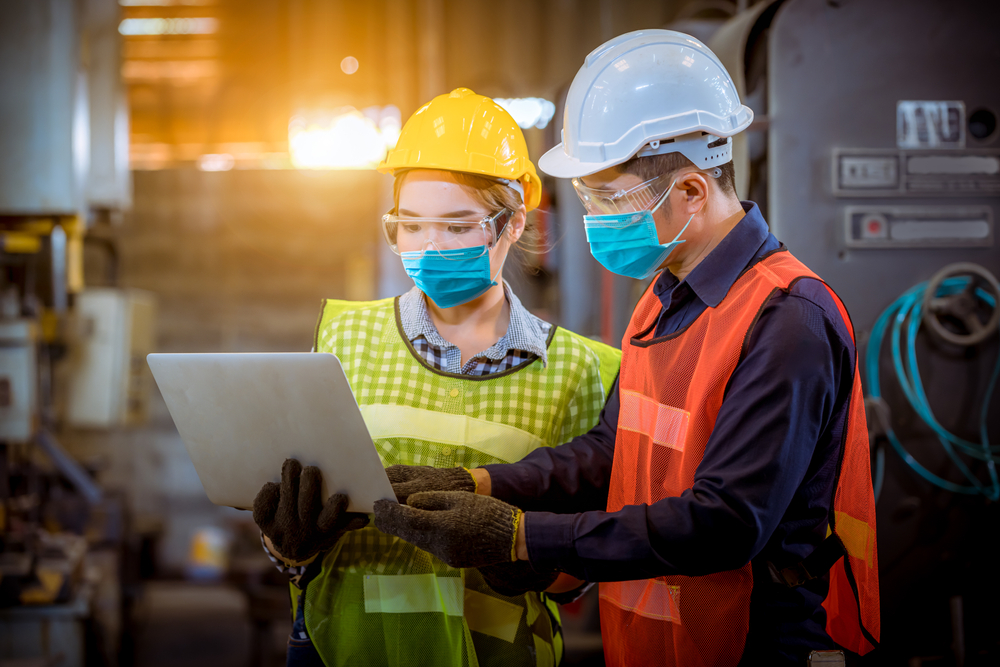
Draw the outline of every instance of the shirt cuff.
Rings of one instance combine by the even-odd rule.
[[[306,571],[308,565],[293,566],[285,564],[275,557],[267,547],[264,538],[264,534],[261,532],[261,545],[264,551],[273,564],[274,564],[279,572],[286,573],[293,577],[303,575]]]
[[[494,464],[482,466],[490,475],[490,496],[506,502],[523,494],[525,489],[534,486],[528,478],[528,473],[520,466],[516,464]]]
[[[522,519],[525,523],[525,539],[530,562],[537,571],[552,569],[573,573],[577,568],[571,566],[576,557],[574,534],[575,515],[559,514],[544,512],[527,512]]]

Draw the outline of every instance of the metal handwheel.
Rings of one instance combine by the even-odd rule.
[[[946,266],[931,278],[924,293],[923,306],[923,323],[941,339],[960,346],[971,346],[982,342],[1000,326],[1000,285],[994,275],[981,265],[968,262],[961,262]],[[938,296],[938,290],[947,278],[966,275],[971,278],[965,288],[954,294]],[[977,301],[982,299],[975,294],[979,288],[993,296],[993,309],[989,318],[984,324],[978,315]],[[942,321],[942,317],[954,318],[962,323],[968,332],[967,334],[958,334],[946,328]]]

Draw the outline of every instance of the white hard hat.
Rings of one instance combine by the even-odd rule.
[[[731,161],[731,137],[748,127],[753,117],[752,110],[741,103],[732,78],[714,53],[694,37],[676,31],[652,29],[623,34],[605,43],[589,54],[570,86],[565,106],[562,141],[539,159],[539,167],[552,176],[566,178],[585,176],[624,162],[635,156],[680,152],[700,168],[707,169]]]

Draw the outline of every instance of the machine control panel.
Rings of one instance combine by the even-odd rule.
[[[893,149],[880,150],[868,149],[834,149],[832,171],[834,194],[839,197],[961,196],[1000,196],[1000,151],[969,150],[957,151],[913,151]]]
[[[888,207],[884,206],[852,206],[845,209],[846,246],[854,248],[886,248],[947,247],[951,248],[972,247],[992,247],[994,242],[992,209],[988,206],[958,206],[954,207],[928,206]]]

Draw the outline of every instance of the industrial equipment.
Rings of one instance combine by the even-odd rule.
[[[116,662],[122,622],[126,505],[120,495],[101,487],[94,475],[61,444],[63,417],[59,397],[65,395],[63,366],[76,350],[80,306],[93,300],[84,290],[83,245],[88,228],[117,224],[132,198],[128,162],[128,125],[119,59],[118,4],[115,0],[42,0],[38,2],[3,2],[0,24],[0,190],[0,663],[83,665],[89,653],[109,665]],[[123,415],[141,412],[142,392],[131,390],[129,363],[107,354],[107,369],[97,369],[100,359],[92,360],[90,377],[108,376],[106,383],[82,381],[87,400],[72,402],[75,408],[106,395],[103,426],[124,423]],[[151,326],[124,329],[120,350],[150,350]],[[125,299],[133,314],[142,310],[147,300],[113,291],[111,298]],[[131,322],[151,322],[151,317],[132,314]]]
[[[36,328],[32,320],[16,318],[0,320],[0,441],[27,442],[34,432],[37,412],[36,346]]]
[[[78,340],[69,363],[73,366],[68,382],[67,421],[74,426],[104,428],[136,424],[144,421],[149,392],[149,377],[145,364],[145,356],[153,351],[155,304],[152,294],[139,290],[124,290],[112,288],[90,288],[81,292],[75,300]]]
[[[996,597],[1000,584],[986,536],[997,523],[996,457],[1000,440],[1000,414],[994,389],[1000,367],[996,276],[1000,271],[995,225],[1000,199],[1000,147],[996,125],[1000,94],[982,75],[1000,68],[995,36],[1000,6],[984,1],[953,4],[924,0],[902,3],[887,0],[763,0],[730,20],[709,41],[735,78],[742,100],[755,111],[755,123],[733,144],[739,195],[759,203],[777,238],[838,292],[852,315],[870,413],[878,504],[878,555],[882,588],[882,647],[871,655],[872,664],[921,664],[926,656],[950,655],[955,665],[980,654],[995,663]]]

